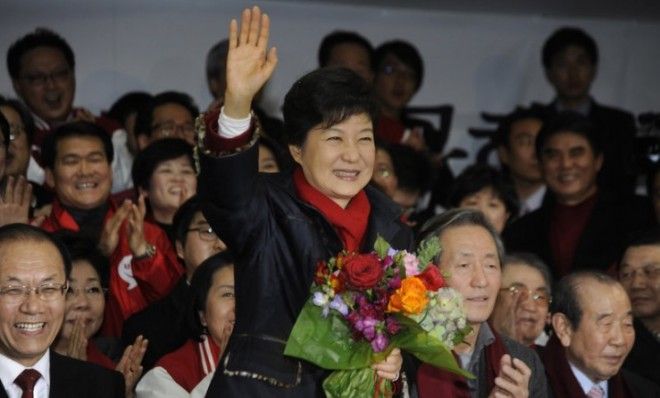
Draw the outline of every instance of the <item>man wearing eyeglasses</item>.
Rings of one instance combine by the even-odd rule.
[[[67,287],[67,276],[71,268],[70,259],[64,248],[46,233],[37,228],[23,224],[11,224],[0,228],[0,379],[2,386],[0,397],[16,398],[69,397],[124,397],[124,384],[121,374],[77,360],[62,356],[49,349],[63,322],[65,307],[65,291]]]
[[[172,138],[179,138],[184,140],[193,145],[195,141],[194,119],[199,115],[199,110],[191,97],[184,93],[172,91],[167,91],[154,96],[152,100],[142,109],[138,113],[135,126],[137,143],[139,150],[142,150],[151,143],[159,139]]]
[[[526,346],[543,345],[547,342],[548,337],[543,330],[549,320],[549,307],[551,300],[551,278],[549,269],[536,255],[529,253],[516,253],[505,256],[502,268],[502,287],[499,292],[495,307],[490,319],[492,324],[498,332]]]
[[[630,298],[634,317],[634,325],[636,337],[633,347],[623,366],[651,380],[660,386],[660,229],[656,228],[654,230],[644,231],[632,239],[623,256],[619,268],[619,280]]]

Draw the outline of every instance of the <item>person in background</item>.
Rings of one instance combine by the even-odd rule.
[[[474,375],[474,379],[467,379],[423,363],[417,371],[417,385],[420,398],[439,397],[482,397],[503,396],[520,398],[531,397],[547,397],[547,382],[541,361],[533,350],[493,330],[487,321],[491,317],[502,283],[501,261],[504,255],[504,248],[499,234],[481,212],[471,209],[452,209],[429,220],[422,228],[418,241],[429,239],[438,239],[442,248],[438,258],[434,261],[447,276],[446,285],[462,294],[467,323],[473,331],[464,338],[464,342],[455,346],[453,350],[461,367]]]
[[[144,309],[130,316],[126,321],[122,330],[122,340],[124,344],[129,344],[142,334],[149,342],[143,363],[146,370],[151,369],[158,359],[182,345],[185,341],[189,333],[185,322],[187,306],[191,290],[190,283],[194,271],[203,261],[215,254],[226,250],[226,245],[215,233],[202,213],[201,204],[196,196],[193,196],[180,207],[173,220],[174,239],[178,258],[182,261],[185,267],[185,272],[170,292],[164,298],[153,303]],[[169,333],[162,333],[165,329]]]
[[[515,217],[521,216],[537,209],[541,206],[546,192],[546,188],[535,149],[535,141],[543,122],[544,117],[541,111],[534,109],[517,108],[514,112],[506,116],[499,124],[497,134],[498,140],[497,151],[500,162],[505,173],[510,179],[516,192],[520,206],[518,214],[511,214]]]
[[[536,151],[539,158],[545,182],[550,194],[541,207],[521,218],[506,228],[503,235],[509,251],[526,251],[536,253],[550,267],[553,277],[557,279],[575,270],[592,269],[614,272],[615,268],[628,233],[650,225],[652,219],[648,201],[635,197],[621,197],[599,187],[597,177],[603,163],[603,155],[600,137],[589,119],[575,112],[564,112],[545,122],[536,140]]]
[[[373,63],[374,49],[370,42],[361,35],[355,32],[345,31],[334,31],[323,38],[319,47],[318,54],[318,63],[320,68],[327,67],[343,67],[353,71],[362,77],[366,81],[371,84],[374,78]]]
[[[631,302],[634,319],[635,341],[631,351],[624,363],[623,367],[639,374],[660,385],[660,333],[660,229],[656,227],[650,230],[640,232],[628,243],[619,265],[618,279],[626,291]]]
[[[631,348],[635,339],[632,310],[627,294],[619,282],[604,274],[594,271],[578,271],[563,277],[555,287],[552,306],[552,325],[554,333],[540,354],[546,369],[550,386],[555,397],[585,397],[616,398],[655,397],[660,396],[660,388],[651,382],[621,367]]]
[[[657,225],[660,225],[660,162],[656,162],[649,171],[647,175],[647,194],[652,204]]]
[[[138,202],[122,220],[118,218],[106,226],[106,232],[113,237],[113,248],[105,248],[110,255],[111,272],[110,277],[110,299],[106,313],[106,321],[104,325],[104,335],[120,337],[123,323],[130,315],[145,308],[149,304],[166,296],[174,287],[184,271],[178,260],[173,243],[173,231],[172,224],[175,213],[184,202],[196,193],[197,181],[192,151],[192,147],[185,140],[169,138],[156,141],[140,152],[134,161],[132,173],[134,185],[139,192]]]
[[[549,269],[536,255],[529,253],[512,253],[504,257],[502,272],[502,287],[499,292],[495,307],[490,320],[496,331],[526,346],[543,345],[547,342],[548,336],[544,330],[550,319],[549,308],[552,298],[552,281]]]
[[[72,263],[66,248],[49,234],[39,228],[24,224],[12,224],[0,227],[0,334],[0,391],[7,397],[83,397],[120,398],[125,396],[124,380],[119,372],[108,370],[97,365],[60,355],[50,348],[63,323],[66,305],[65,294]]]
[[[142,151],[149,145],[158,140],[169,138],[179,138],[187,142],[192,146],[195,140],[194,122],[199,113],[198,108],[191,97],[184,93],[173,91],[167,91],[158,94],[138,109],[135,124],[135,132],[138,151]]]
[[[554,101],[544,105],[534,105],[550,116],[566,111],[576,112],[588,118],[593,125],[602,143],[603,164],[601,173],[598,177],[598,183],[601,188],[619,196],[630,196],[634,194],[636,181],[635,136],[637,131],[633,115],[628,112],[615,108],[602,105],[594,100],[591,94],[591,86],[598,72],[599,54],[597,43],[588,33],[578,27],[562,27],[554,32],[544,43],[541,56],[546,78],[555,91]]]
[[[107,289],[107,281],[108,265],[107,260],[89,240],[70,234],[61,230],[58,236],[66,246],[71,256],[72,266],[66,294],[66,305],[63,325],[52,347],[54,351],[62,355],[93,363],[122,373],[126,388],[126,397],[132,397],[134,388],[142,373],[141,362],[149,342],[140,336],[131,344],[127,346],[117,364],[103,352],[99,348],[94,338],[101,327],[105,305],[105,293]]]
[[[448,200],[450,207],[477,209],[482,212],[499,233],[503,231],[508,222],[518,214],[519,205],[515,191],[509,181],[506,180],[500,172],[488,165],[474,165],[466,168],[456,179],[450,191]]]
[[[128,189],[132,187],[131,171],[133,160],[138,151],[135,129],[136,120],[138,112],[148,104],[152,97],[151,95],[145,92],[129,92],[120,97],[110,108],[105,115],[120,124],[124,128],[114,133],[112,137],[112,141],[115,155],[112,165],[113,173],[113,181],[112,192],[117,193]]]
[[[228,251],[213,256],[204,261],[195,271],[190,282],[191,288],[190,303],[187,310],[190,335],[187,341],[179,348],[161,358],[153,369],[146,373],[138,385],[136,393],[138,398],[157,398],[165,396],[173,398],[188,398],[205,376],[213,373],[226,347],[234,326],[235,317],[234,260]]]

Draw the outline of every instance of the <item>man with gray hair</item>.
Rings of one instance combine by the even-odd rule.
[[[420,398],[441,396],[478,397],[500,396],[517,397],[546,397],[548,392],[544,368],[534,351],[498,333],[486,323],[492,313],[501,284],[501,261],[504,255],[503,245],[497,232],[479,211],[467,209],[453,209],[428,221],[420,233],[421,240],[439,238],[442,249],[437,262],[445,275],[448,286],[458,291],[463,297],[467,321],[473,332],[465,338],[465,342],[456,346],[453,350],[458,357],[461,367],[477,377],[472,380],[465,380],[426,364],[421,365],[417,372],[417,383]]]
[[[500,333],[526,346],[543,345],[547,342],[548,338],[544,331],[545,326],[549,323],[549,307],[551,300],[551,278],[549,269],[538,256],[531,253],[521,252],[505,256],[502,269],[502,283],[493,313],[490,319],[492,326]]]
[[[554,333],[541,355],[547,372],[550,385],[556,397],[622,398],[633,397],[660,397],[660,388],[649,381],[633,373],[621,369],[622,364],[630,351],[635,338],[631,305],[627,295],[620,283],[605,274],[594,271],[584,271],[570,274],[561,279],[555,288],[552,309],[552,324]]]

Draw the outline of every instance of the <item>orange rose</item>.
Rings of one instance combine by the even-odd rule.
[[[389,299],[387,311],[390,312],[403,312],[406,314],[417,314],[423,311],[426,307],[428,303],[427,290],[423,281],[417,277],[413,276],[402,279],[401,286]]]

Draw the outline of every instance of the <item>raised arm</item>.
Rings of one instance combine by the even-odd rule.
[[[258,6],[251,9],[246,9],[242,12],[240,27],[235,19],[231,20],[229,32],[229,46],[227,58],[226,75],[227,84],[224,99],[224,112],[228,117],[239,119],[249,116],[253,98],[264,85],[272,74],[277,63],[276,47],[267,51],[270,27],[270,21],[268,15],[262,13]]]

